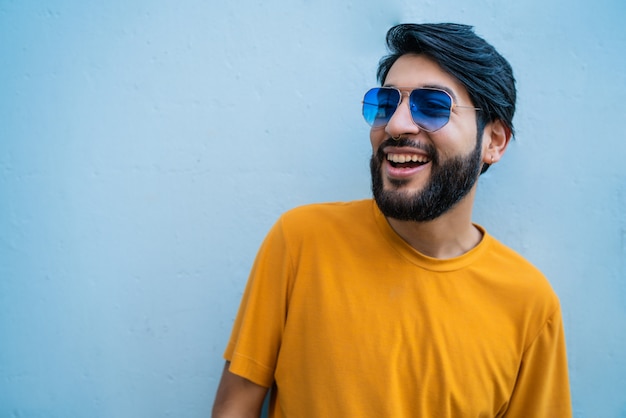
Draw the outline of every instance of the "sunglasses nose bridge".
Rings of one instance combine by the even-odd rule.
[[[409,91],[403,91],[398,89],[399,95],[397,107],[403,106],[402,105],[404,102],[409,103],[410,101],[410,96],[411,92]],[[406,101],[405,99],[406,96]]]
[[[421,128],[415,122],[410,109],[410,99],[411,91],[403,91],[398,89],[399,95],[398,103],[396,109],[389,119],[385,127],[385,131],[392,137],[396,137],[407,134],[416,134]]]

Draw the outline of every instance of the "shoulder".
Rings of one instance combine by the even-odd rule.
[[[360,213],[372,211],[373,199],[364,199],[362,200],[335,202],[316,203],[300,206],[292,209],[284,213],[281,217],[314,216],[339,216],[350,213]]]
[[[316,230],[324,226],[330,226],[336,224],[343,226],[347,223],[364,220],[368,218],[373,218],[373,200],[369,199],[355,201],[322,203],[311,204],[297,207],[286,212],[280,217],[279,221],[286,227],[290,229],[294,228],[299,229],[310,227]]]
[[[488,253],[489,257],[489,262],[494,264],[496,266],[509,269],[519,272],[531,278],[535,278],[539,280],[545,280],[543,273],[531,262],[518,252],[500,241],[493,236],[489,236],[489,249]]]
[[[545,315],[549,315],[560,308],[558,298],[546,276],[530,261],[513,249],[489,235],[489,246],[485,256],[484,265],[495,275],[495,279],[515,294],[517,299],[528,308],[541,310]]]
[[[318,246],[341,245],[341,243],[350,242],[357,240],[364,236],[369,237],[377,232],[374,204],[373,200],[358,200],[358,201],[324,203],[311,204],[294,208],[282,214],[272,229],[270,235],[278,236],[293,251],[299,248],[314,248]]]

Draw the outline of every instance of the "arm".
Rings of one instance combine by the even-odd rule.
[[[256,418],[260,417],[263,402],[268,389],[230,372],[229,367],[230,363],[226,362],[216,396],[212,413],[212,418]]]

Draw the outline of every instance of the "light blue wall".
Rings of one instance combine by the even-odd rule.
[[[439,0],[385,1],[310,0],[274,1],[57,0],[48,2],[0,0],[0,417],[208,417],[222,365],[221,356],[253,257],[268,228],[283,210],[308,202],[356,199],[369,196],[368,134],[360,115],[361,94],[374,83],[375,64],[384,51],[383,36],[388,27],[398,22],[457,21],[471,24],[510,59],[517,74],[519,93],[518,134],[503,161],[482,178],[474,217],[500,239],[524,254],[546,273],[561,298],[564,311],[576,418],[626,417],[626,104],[626,4],[622,0],[494,1]]]

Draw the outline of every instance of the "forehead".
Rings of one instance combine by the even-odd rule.
[[[441,88],[450,92],[455,99],[464,100],[469,100],[469,96],[466,89],[460,81],[446,72],[433,60],[424,55],[406,54],[398,58],[391,67],[385,79],[384,84],[386,86],[409,88],[430,87]]]

